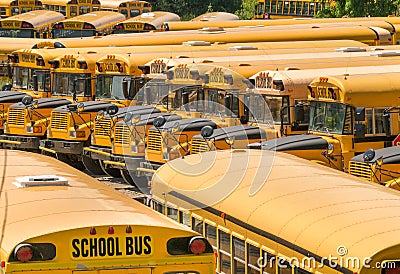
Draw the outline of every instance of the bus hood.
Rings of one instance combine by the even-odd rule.
[[[249,144],[249,148],[256,148],[257,146],[263,150],[285,151],[300,150],[325,150],[328,146],[328,142],[323,138],[319,136],[309,135],[295,135],[291,136],[270,140],[260,143],[253,145],[256,147],[252,147]]]
[[[383,164],[399,164],[400,162],[400,146],[392,146],[394,147],[389,147],[375,150],[375,155],[372,159],[368,161],[364,161],[364,153],[358,155],[353,157],[350,161],[358,162],[362,162],[375,163],[378,159],[382,158]]]

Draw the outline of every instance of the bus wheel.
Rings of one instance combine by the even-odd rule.
[[[82,156],[82,161],[86,169],[94,175],[103,175],[105,174],[102,169],[98,161],[92,159],[87,156]]]
[[[109,176],[116,178],[121,178],[122,176],[120,170],[116,168],[107,168],[105,164],[101,161],[99,161],[100,165],[101,168],[103,172]]]
[[[148,180],[147,177],[143,176],[140,177],[133,174],[126,170],[121,170],[121,173],[122,177],[126,183],[135,186],[140,191],[145,194],[150,194],[150,188],[148,184]]]
[[[76,155],[70,154],[57,153],[56,158],[57,156],[57,159],[81,171],[83,171],[85,170],[85,166],[83,164],[78,158]]]

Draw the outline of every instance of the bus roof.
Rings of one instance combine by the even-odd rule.
[[[400,105],[400,99],[399,95],[400,88],[400,84],[398,80],[400,76],[400,72],[392,72],[390,73],[374,73],[350,75],[333,76],[320,75],[308,85],[311,87],[322,85],[322,86],[337,87],[340,93],[341,102],[356,106],[369,107],[385,107],[395,105]],[[371,100],[371,95],[374,95],[375,100]]]
[[[146,5],[150,6],[152,5],[150,3],[146,1],[128,0],[101,0],[101,8],[104,9],[116,9],[119,7],[125,7],[138,6],[141,4],[148,4]]]
[[[125,16],[122,14],[117,12],[111,11],[96,11],[92,12],[77,16],[66,19],[60,22],[66,23],[69,22],[75,23],[73,22],[83,22],[88,23],[92,25],[96,28],[106,25],[113,22],[117,23],[117,22],[125,20]],[[71,38],[66,38],[69,39]]]
[[[66,17],[64,15],[58,12],[45,10],[36,10],[32,11],[5,18],[0,20],[0,22],[17,21],[30,23],[34,27],[49,23],[59,21],[57,20],[62,20]]]
[[[227,215],[227,222],[234,219],[256,229],[258,234],[284,245],[308,257],[314,254],[326,258],[338,255],[337,251],[338,245],[347,247],[348,255],[359,259],[370,257],[387,248],[399,245],[398,234],[400,230],[400,192],[380,186],[327,167],[284,153],[259,150],[220,150],[187,156],[168,162],[158,169],[152,178],[152,195],[157,199],[186,208],[197,208],[201,206],[210,212],[216,214],[214,221]],[[217,195],[226,193],[218,199]]]
[[[2,209],[0,215],[1,221],[0,227],[4,236],[1,242],[1,248],[5,250],[10,251],[19,243],[31,238],[71,229],[105,225],[147,225],[155,227],[169,227],[180,230],[185,230],[182,226],[170,223],[170,221],[149,208],[118,192],[89,176],[56,159],[34,153],[9,150],[0,150],[0,169],[4,170],[3,177],[1,204]],[[52,178],[60,177],[60,181],[65,179],[68,185],[52,185],[47,182],[47,186],[33,186],[19,187],[16,182],[26,176],[45,176]]]

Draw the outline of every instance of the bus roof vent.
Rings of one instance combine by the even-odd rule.
[[[188,42],[183,42],[182,45],[193,46],[211,46],[211,43],[210,42],[202,41],[186,41]]]
[[[335,49],[336,52],[366,52],[366,49],[365,48],[355,47],[343,47],[341,48]]]
[[[390,51],[381,51],[379,52],[371,52],[371,56],[383,57],[400,56],[400,52]]]
[[[203,27],[205,28],[199,29],[199,32],[206,33],[225,33],[224,28],[218,27]]]
[[[253,46],[241,45],[239,46],[228,47],[230,48],[228,49],[234,51],[247,50],[258,50],[258,48]]]
[[[37,176],[31,176],[17,177],[16,179],[17,181],[13,183],[15,185],[20,188],[32,187],[37,186],[67,186],[69,185],[67,179],[63,177],[55,175],[39,175]]]

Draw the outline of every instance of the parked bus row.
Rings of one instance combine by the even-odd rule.
[[[102,0],[104,1],[96,0],[35,0],[26,1],[16,0],[2,0],[0,3],[0,17],[3,18],[25,13],[36,10],[47,10],[62,13],[67,18],[73,17],[96,11],[104,10],[122,13],[127,18],[135,17],[143,13],[150,12],[153,10],[150,2],[138,0]]]
[[[319,52],[314,48],[312,54],[298,53],[288,54],[287,43],[281,43],[283,49],[275,48],[275,54],[264,56],[260,53],[250,63],[251,50],[241,51],[245,59],[239,60],[240,56],[226,56],[240,54],[227,51],[213,52],[225,58],[211,56],[212,50],[202,59],[208,63],[214,59],[213,65],[201,66],[201,58],[189,58],[189,64],[195,60],[200,65],[170,64],[173,68],[166,74],[161,73],[168,70],[168,64],[159,58],[149,63],[148,59],[167,54],[163,52],[106,55],[102,53],[67,54],[45,61],[43,57],[48,50],[20,51],[13,56],[15,75],[32,75],[25,80],[34,97],[59,97],[51,99],[32,99],[13,106],[3,118],[6,124],[2,142],[5,147],[48,152],[81,169],[86,168],[95,173],[121,174],[129,182],[133,183],[130,177],[138,178],[169,160],[189,153],[207,150],[201,136],[195,146],[191,139],[200,132],[200,127],[190,130],[190,124],[211,125],[214,129],[232,127],[231,133],[237,131],[239,137],[242,123],[249,123],[262,129],[253,128],[253,131],[265,132],[257,135],[256,142],[306,130],[307,120],[296,125],[291,112],[293,101],[307,102],[306,82],[324,72],[315,70],[296,77],[304,82],[294,89],[279,79],[269,79],[265,70],[283,70],[290,64],[297,64],[296,68],[304,69],[321,66],[343,67],[331,73],[335,75],[346,73],[366,73],[377,66],[388,66],[381,71],[396,70],[396,66],[389,66],[398,63],[398,57],[392,52],[373,53],[369,52]],[[143,105],[150,105],[145,112],[132,109],[132,115],[153,115],[139,139],[130,140],[129,132],[136,132],[135,122],[130,130],[119,123],[129,109],[116,110],[113,106],[125,107],[138,101]],[[172,124],[161,125],[148,134],[155,113],[166,112],[175,114],[172,119],[180,118]],[[198,100],[210,100],[222,105],[229,111],[206,105],[193,107],[190,111],[184,108],[187,94]],[[164,138],[159,132],[167,133],[176,126],[177,130],[173,135],[185,134],[186,138],[167,145],[148,145]],[[251,85],[244,85],[242,81],[260,71],[264,71],[256,76],[256,86],[261,89],[260,83],[270,83],[261,97],[257,92],[250,96]],[[218,142],[222,141],[222,146],[215,143],[215,147],[238,147],[237,142],[225,143],[230,133],[221,131]],[[125,147],[132,141],[138,152],[134,152],[136,160],[127,165],[123,162],[130,156]],[[115,118],[97,116],[98,110],[106,111],[110,106]],[[68,106],[74,101],[100,100],[104,102],[89,102]],[[21,73],[29,63],[40,66],[38,70],[26,67],[27,73]],[[150,77],[155,79],[140,92],[141,88]],[[177,46],[173,49],[182,54],[183,48],[192,46]],[[213,70],[213,66],[225,66],[231,69]],[[62,125],[71,125],[64,129],[54,121],[64,121]],[[202,118],[196,122],[183,118]],[[212,131],[206,138],[215,139]],[[58,105],[61,112],[52,112]],[[366,66],[353,70],[351,66]],[[314,46],[319,42],[312,42],[307,46]],[[284,98],[284,90],[288,90],[288,96]],[[23,95],[17,95],[16,100],[21,100]],[[155,102],[159,105],[158,110],[154,110]],[[11,105],[10,98],[4,97],[7,102]],[[271,61],[267,65],[262,59]],[[220,98],[231,98],[225,102]],[[296,83],[293,76],[290,82]],[[246,146],[245,140],[240,146]],[[282,114],[280,109],[287,109]],[[209,148],[214,146],[209,141]],[[11,92],[8,96],[16,96]],[[22,77],[16,76],[16,81]],[[190,99],[193,104],[197,101]],[[192,48],[190,53],[194,56]],[[45,71],[47,65],[47,77]]]

